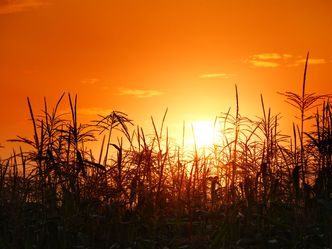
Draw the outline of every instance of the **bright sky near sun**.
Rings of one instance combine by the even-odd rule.
[[[306,53],[310,51],[307,88],[309,92],[331,93],[332,70],[332,1],[328,0],[231,0],[95,0],[0,0],[0,105],[1,129],[0,144],[7,146],[6,140],[17,135],[33,136],[26,99],[28,95],[37,113],[43,108],[43,96],[53,106],[62,93],[78,94],[79,115],[83,121],[94,120],[97,114],[107,114],[114,109],[127,113],[136,125],[152,128],[150,116],[160,125],[164,112],[168,108],[166,122],[171,136],[181,134],[183,121],[188,124],[199,121],[214,120],[215,116],[235,105],[235,83],[238,87],[241,116],[254,117],[261,114],[260,93],[264,96],[265,104],[271,107],[273,113],[281,112],[285,123],[284,129],[288,129],[292,124],[290,120],[295,113],[276,92],[292,91],[300,92]],[[68,106],[66,101],[61,108],[65,110]]]

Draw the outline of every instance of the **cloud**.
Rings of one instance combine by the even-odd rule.
[[[313,64],[311,65],[318,64],[324,64],[328,62],[324,59],[310,59],[309,57],[308,64]],[[305,64],[305,61],[307,60],[303,59],[299,59],[301,60],[297,60],[296,63],[299,64]]]
[[[257,60],[275,60],[288,59],[293,57],[294,56],[289,54],[273,53],[262,53],[260,54],[250,55],[248,59]]]
[[[250,60],[250,61],[246,63],[248,63],[255,67],[260,67],[271,68],[275,68],[280,66],[280,64],[276,62],[265,61],[255,60]]]
[[[261,60],[273,60],[288,59],[293,57],[294,56],[290,54],[286,54],[270,53],[267,53],[263,54],[256,54],[252,56],[253,58]]]
[[[262,53],[260,54],[255,54],[248,57],[245,61],[245,63],[249,64],[254,67],[275,68],[281,66],[281,64],[290,59],[293,58],[293,55],[288,54],[274,53]]]
[[[50,3],[45,1],[39,0],[0,0],[0,14],[7,14],[19,12],[26,11],[40,7],[50,5]]]
[[[244,62],[254,67],[276,68],[282,66],[291,67],[303,65],[305,62],[305,60],[303,56],[295,56],[290,54],[274,53],[263,53],[261,54],[255,54],[248,57]],[[327,63],[325,59],[315,59],[311,58],[313,59],[309,59],[308,63],[311,64],[322,64]]]
[[[139,98],[148,98],[162,95],[165,93],[157,90],[151,90],[133,89],[129,89],[119,88],[118,90],[120,95],[126,95],[133,96]]]
[[[244,62],[254,67],[260,67],[271,68],[275,68],[280,66],[280,62],[279,61],[283,59],[283,54],[275,53],[264,53],[260,54],[255,54],[248,57]]]
[[[226,79],[230,77],[230,76],[234,76],[231,74],[219,73],[215,73],[213,74],[203,74],[198,77],[203,78],[224,78]]]
[[[262,60],[281,59],[282,57],[282,55],[277,53],[266,53],[264,54],[258,54],[251,56],[254,58]]]
[[[85,79],[81,81],[82,84],[89,85],[93,85],[99,82],[101,80],[98,78],[88,78],[90,79]]]

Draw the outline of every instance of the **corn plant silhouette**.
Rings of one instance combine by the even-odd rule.
[[[300,145],[300,163],[299,167],[301,168],[302,184],[304,185],[306,184],[307,168],[307,164],[305,160],[304,141],[304,133],[305,135],[304,125],[305,121],[312,119],[313,117],[311,114],[307,115],[309,111],[315,108],[319,105],[318,101],[328,97],[331,95],[325,94],[321,95],[313,93],[306,93],[306,85],[307,71],[309,59],[309,53],[308,51],[306,58],[302,86],[302,93],[300,94],[295,93],[287,91],[283,93],[277,92],[282,96],[286,97],[286,102],[300,111],[300,116],[295,117],[300,120],[300,126],[296,126],[294,134],[298,133],[299,137]]]

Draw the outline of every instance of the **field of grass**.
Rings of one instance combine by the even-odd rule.
[[[0,162],[0,248],[49,249],[81,248],[85,249],[150,248],[171,249],[200,248],[223,249],[234,248],[332,248],[332,113],[328,95],[306,94],[305,89],[306,71],[303,82],[303,91],[300,95],[290,92],[281,93],[289,103],[298,109],[300,125],[294,125],[293,136],[282,135],[279,130],[279,115],[275,115],[266,108],[262,97],[262,117],[252,120],[242,116],[237,108],[234,114],[230,111],[223,113],[215,119],[220,123],[223,140],[203,153],[199,150],[189,151],[170,143],[166,126],[157,127],[152,119],[154,136],[147,136],[140,127],[135,128],[126,113],[113,112],[90,124],[79,124],[77,114],[77,99],[68,95],[71,113],[70,118],[58,113],[58,106],[65,96],[61,96],[56,106],[50,111],[45,99],[44,113],[36,117],[28,99],[33,130],[32,138],[19,137],[12,141],[28,144],[31,149],[17,151]],[[85,144],[97,137],[102,137],[102,147],[98,156],[92,154]],[[309,119],[316,124],[313,132],[304,131],[304,125]],[[123,136],[114,143],[114,135],[120,132]]]

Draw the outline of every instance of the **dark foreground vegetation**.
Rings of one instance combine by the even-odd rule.
[[[131,120],[122,112],[113,112],[90,125],[79,124],[77,120],[76,101],[69,96],[70,118],[56,112],[63,96],[50,112],[45,100],[43,115],[35,116],[29,100],[28,105],[30,110],[33,133],[33,139],[20,137],[14,140],[30,145],[30,151],[14,151],[10,158],[0,161],[0,248],[31,249],[94,248],[98,249],[137,248],[183,248],[238,248],[332,248],[332,116],[330,103],[327,95],[305,94],[305,72],[302,95],[289,92],[282,93],[288,102],[299,110],[299,124],[294,126],[293,136],[282,135],[278,128],[279,116],[266,109],[262,97],[262,117],[252,121],[240,115],[238,103],[234,114],[230,111],[221,114],[216,120],[222,125],[223,141],[203,153],[198,150],[188,153],[180,147],[172,145],[168,138],[167,128],[157,126],[152,122],[155,132],[154,136],[147,136],[138,126],[132,134],[129,127],[133,128]],[[99,156],[94,157],[86,145],[99,134],[103,138]],[[114,140],[116,130],[121,132],[123,139]],[[310,124],[315,124],[311,132],[303,128]],[[124,140],[128,140],[129,147],[123,146]]]

